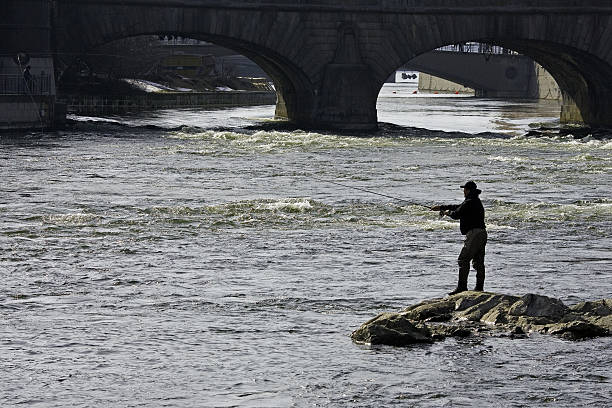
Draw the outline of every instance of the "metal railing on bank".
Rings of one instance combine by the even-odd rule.
[[[0,95],[51,95],[51,79],[50,75],[33,75],[31,79],[27,80],[21,75],[6,75],[0,74]]]
[[[69,113],[80,114],[116,114],[163,109],[192,108],[214,108],[276,104],[276,93],[268,91],[232,91],[230,92],[166,93],[152,93],[141,95],[120,96],[96,95],[63,95],[59,98],[59,102],[64,103],[67,107]]]

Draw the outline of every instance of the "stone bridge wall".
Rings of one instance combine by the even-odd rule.
[[[355,0],[335,3],[321,0],[282,1],[142,0],[53,0],[52,16],[54,48],[58,71],[73,58],[97,46],[117,39],[144,34],[174,34],[209,41],[234,50],[250,58],[263,68],[274,81],[278,92],[277,113],[305,127],[360,128],[367,129],[377,126],[376,101],[379,89],[391,73],[415,57],[444,45],[474,41],[490,43],[514,50],[531,57],[551,73],[564,92],[575,101],[585,121],[593,125],[612,125],[612,3],[592,0],[463,0]],[[11,30],[5,17],[0,17],[0,37],[6,52],[11,53],[26,47],[19,36],[28,33]],[[5,0],[11,10],[23,11],[34,0]]]

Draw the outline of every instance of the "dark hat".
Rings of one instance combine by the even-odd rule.
[[[477,186],[475,182],[473,181],[469,181],[459,187],[464,188],[466,188],[470,190],[476,190],[477,188]]]

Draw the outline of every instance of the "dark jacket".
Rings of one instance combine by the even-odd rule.
[[[463,235],[466,235],[471,229],[478,228],[486,229],[484,218],[485,216],[485,211],[483,206],[479,197],[481,190],[474,190],[469,193],[464,202],[459,205],[450,205],[440,206],[441,210],[449,210],[453,211],[449,215],[451,218],[460,220],[460,230]]]

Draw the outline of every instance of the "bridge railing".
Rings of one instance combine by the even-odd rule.
[[[21,75],[0,75],[0,95],[51,95],[51,79],[50,75],[32,75],[31,80],[27,80]]]
[[[477,53],[487,54],[504,55],[518,55],[518,53],[512,50],[499,46],[489,44],[481,43],[461,43],[449,45],[435,49],[438,51],[454,52]]]

